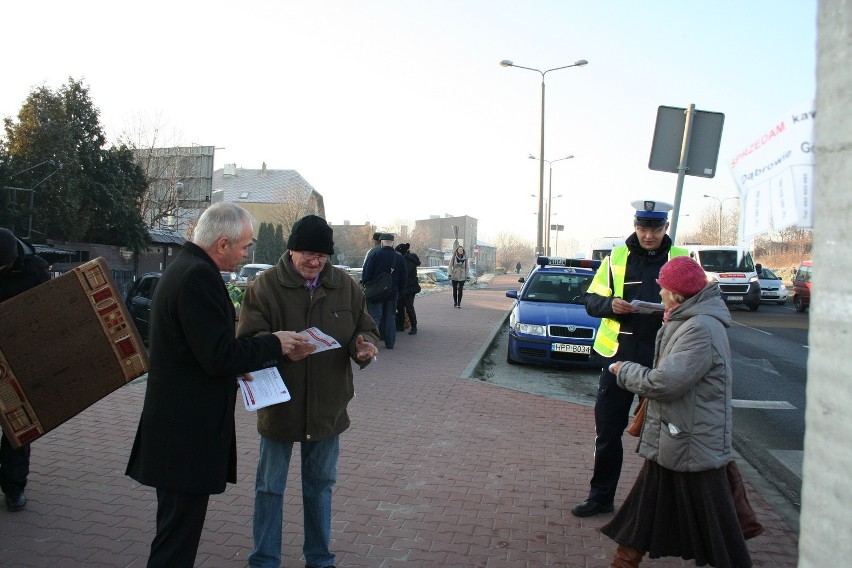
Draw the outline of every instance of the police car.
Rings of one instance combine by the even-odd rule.
[[[518,280],[524,284],[520,290],[507,291],[505,295],[516,300],[510,315],[507,360],[510,364],[531,363],[555,366],[592,366],[590,359],[593,342],[601,319],[587,315],[583,298],[600,263],[596,260],[569,259],[562,257],[538,257],[536,265],[527,277]]]

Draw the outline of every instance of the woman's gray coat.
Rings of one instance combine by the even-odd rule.
[[[702,471],[723,467],[731,458],[732,430],[732,376],[730,348],[726,330],[731,324],[730,312],[722,299],[717,284],[713,283],[669,312],[669,319],[658,332],[656,340],[655,368],[651,369],[634,362],[624,362],[617,375],[618,386],[649,399],[647,413],[640,438],[638,453],[666,468],[677,471]]]

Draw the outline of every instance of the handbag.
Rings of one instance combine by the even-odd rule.
[[[634,412],[634,416],[633,420],[626,430],[629,435],[636,437],[640,435],[644,421],[646,416],[648,400],[647,398],[641,398],[639,403]]]
[[[371,302],[376,302],[383,301],[389,298],[392,293],[393,281],[389,272],[382,272],[369,281],[364,283],[364,293],[367,300]]]
[[[744,539],[750,539],[762,534],[764,530],[748,500],[743,480],[735,461],[731,460],[726,464],[726,473],[732,496],[736,512],[741,528]]]

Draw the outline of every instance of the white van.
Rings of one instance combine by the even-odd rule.
[[[609,256],[613,248],[624,245],[626,240],[622,237],[601,237],[593,240],[586,258],[592,260],[601,260],[607,256]]]
[[[755,311],[759,308],[761,301],[761,294],[758,276],[759,265],[755,265],[750,252],[734,246],[684,245],[691,257],[701,265],[709,279],[718,282],[721,293],[726,304],[739,304],[747,306],[749,310]]]

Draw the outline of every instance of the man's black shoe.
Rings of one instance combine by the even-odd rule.
[[[581,517],[587,517],[599,514],[613,512],[614,508],[612,503],[605,504],[596,502],[591,500],[587,500],[573,507],[571,511],[574,516]]]
[[[6,496],[6,503],[8,511],[20,511],[25,507],[27,500],[23,492],[16,496]]]
[[[416,335],[417,333],[417,329],[412,327],[408,334],[409,335]]]

